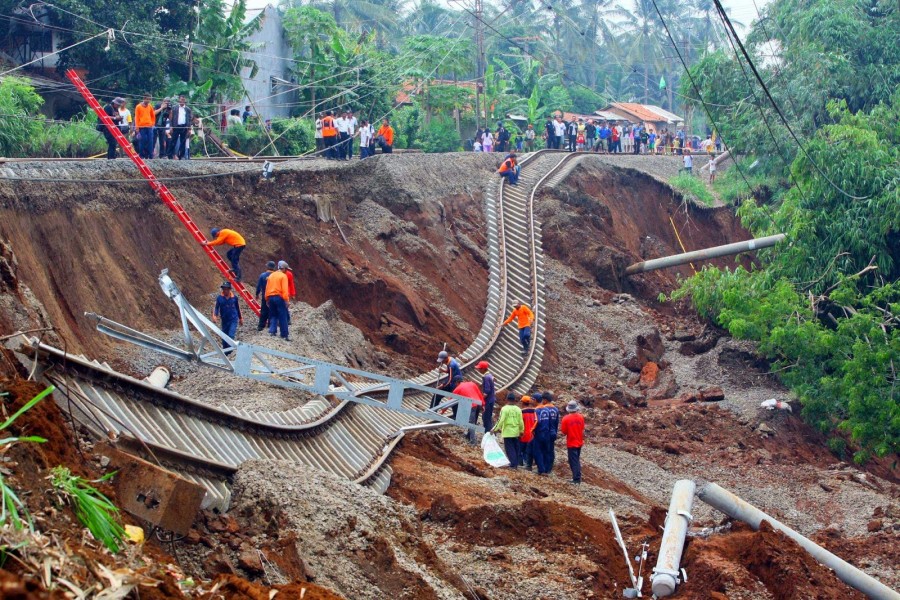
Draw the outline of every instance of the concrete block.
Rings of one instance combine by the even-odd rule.
[[[203,487],[182,478],[174,473],[140,458],[112,448],[105,448],[101,451],[110,457],[110,467],[118,472],[112,481],[116,491],[120,508],[139,518],[168,531],[183,535],[188,533],[200,508],[206,492]]]

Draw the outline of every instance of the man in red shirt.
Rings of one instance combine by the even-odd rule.
[[[522,406],[522,413],[524,425],[524,432],[519,438],[521,446],[521,459],[522,463],[529,472],[533,470],[534,457],[532,444],[534,439],[534,431],[537,423],[536,418],[536,410],[531,396],[524,396],[521,398]]]
[[[568,403],[566,409],[567,414],[562,419],[560,425],[560,430],[566,437],[569,465],[571,469],[573,477],[573,483],[577,484],[581,484],[581,474],[580,455],[583,444],[583,437],[585,425],[584,417],[580,414],[577,402],[573,400]]]
[[[476,383],[472,381],[462,381],[451,393],[468,398],[472,400],[469,422],[476,425],[479,416],[484,404],[484,398],[480,386]],[[475,432],[471,429],[468,429],[466,437],[470,444],[476,444]]]

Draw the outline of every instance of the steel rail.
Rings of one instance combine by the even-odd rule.
[[[191,437],[199,435],[182,422],[191,417],[205,438],[201,440],[172,440],[162,434],[141,436],[148,447],[159,449],[161,454],[201,468],[206,460],[221,471],[221,463],[237,465],[248,456],[261,455],[309,463],[377,487],[386,486],[389,469],[385,462],[402,437],[392,435],[410,423],[410,418],[357,405],[349,411],[345,404],[327,408],[313,423],[296,424],[277,413],[266,413],[264,419],[246,412],[213,408],[172,393],[158,390],[86,360],[56,356],[54,362],[59,368],[63,362],[73,375],[57,377],[59,383],[100,378],[100,388],[113,384],[134,397],[127,407],[95,389],[84,393],[97,396],[92,401],[107,401],[109,409],[123,412],[120,417],[142,423],[146,435],[155,419],[176,421]],[[542,267],[538,225],[533,216],[533,202],[537,190],[568,161],[579,155],[566,154],[560,161],[557,153],[543,151],[524,160],[523,183],[532,183],[529,195],[501,184],[497,207],[487,198],[488,219],[497,223],[488,229],[490,246],[492,231],[496,233],[495,248],[491,253],[491,284],[489,288],[487,314],[481,331],[469,350],[463,353],[467,367],[484,356],[496,361],[506,387],[526,388],[534,382],[542,356],[543,322]],[[511,291],[520,299],[526,289],[540,317],[535,326],[535,342],[525,362],[521,359],[518,340],[511,330],[502,330],[500,325]],[[285,448],[282,441],[309,446],[309,456],[297,452],[298,448]],[[530,241],[524,253],[514,241],[515,235]],[[520,366],[510,374],[510,354]],[[498,282],[502,293],[492,295]],[[519,272],[523,266],[530,277]],[[418,378],[430,379],[432,372]],[[96,435],[106,434],[94,427]],[[424,400],[410,397],[411,403]],[[253,450],[244,451],[242,444]]]

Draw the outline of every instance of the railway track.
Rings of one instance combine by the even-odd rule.
[[[246,459],[261,458],[299,462],[344,476],[383,492],[388,486],[391,472],[386,460],[403,436],[402,428],[418,423],[418,418],[379,408],[319,398],[294,411],[253,413],[234,409],[215,408],[121,374],[103,364],[40,345],[43,377],[58,387],[57,402],[97,438],[114,437],[130,450],[174,469],[209,490],[204,505],[225,510],[230,502],[229,478]],[[542,256],[539,225],[533,218],[532,203],[540,186],[566,173],[565,165],[582,155],[542,151],[524,158],[519,187],[499,184],[486,192],[489,268],[489,288],[486,315],[480,331],[469,348],[458,355],[473,380],[472,365],[479,360],[490,360],[499,387],[522,393],[533,385],[542,363],[545,326]],[[512,305],[517,300],[530,302],[535,312],[534,342],[528,356],[523,359],[516,330],[499,326]],[[419,393],[404,397],[404,404],[426,408],[431,398]],[[432,385],[438,376],[435,370],[413,379],[417,384]]]

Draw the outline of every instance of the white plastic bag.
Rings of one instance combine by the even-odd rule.
[[[485,433],[482,439],[481,444],[483,450],[484,460],[493,467],[498,468],[510,466],[510,464],[495,436],[491,433]]]

